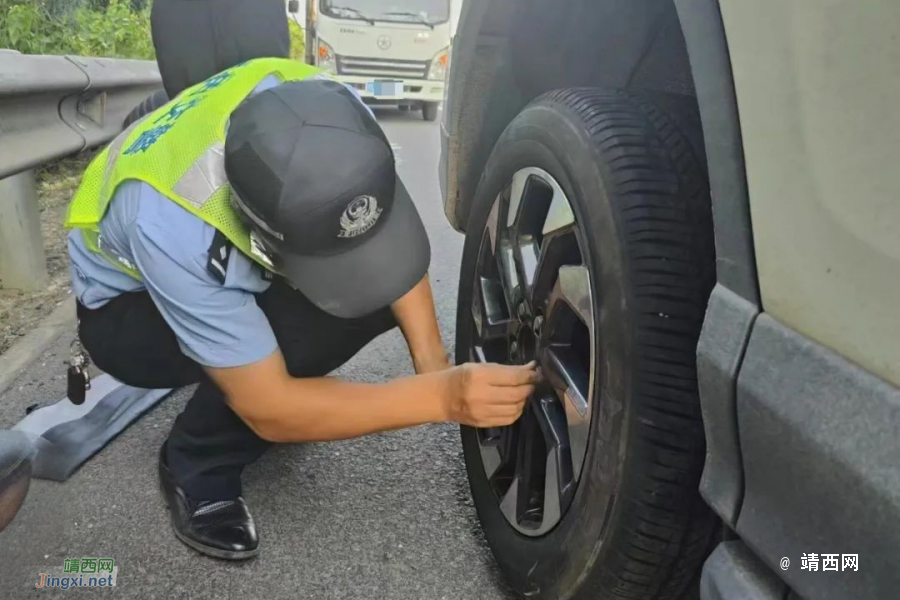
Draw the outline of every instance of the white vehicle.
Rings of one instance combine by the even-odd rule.
[[[337,79],[356,88],[368,104],[398,104],[402,110],[421,109],[425,120],[435,121],[444,90],[444,80],[448,69],[451,36],[450,23],[450,0],[307,0],[307,60],[335,75]]]
[[[452,226],[466,233],[457,304],[456,362],[539,363],[544,377],[517,423],[505,428],[462,428],[462,446],[475,508],[500,569],[516,592],[530,600],[894,600],[900,589],[900,194],[898,190],[900,1],[894,0],[477,0],[463,4],[442,120],[444,209]]]

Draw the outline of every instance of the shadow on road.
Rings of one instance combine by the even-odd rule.
[[[380,122],[418,122],[425,124],[429,123],[423,119],[421,110],[400,111],[396,106],[372,106],[373,111]]]

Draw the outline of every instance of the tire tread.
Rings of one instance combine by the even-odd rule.
[[[710,203],[704,156],[698,156],[678,122],[659,106],[670,102],[636,96],[619,90],[570,89],[551,92],[538,100],[571,112],[585,127],[610,175],[609,194],[621,217],[629,281],[637,311],[634,418],[630,422],[629,438],[635,447],[622,489],[625,506],[612,541],[615,546],[603,568],[593,572],[577,597],[640,600],[674,600],[684,597],[710,548],[716,521],[697,491],[705,450],[696,376],[696,347],[708,299],[714,280],[714,254]]]

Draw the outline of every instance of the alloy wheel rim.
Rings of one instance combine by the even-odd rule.
[[[470,361],[521,364],[537,359],[545,378],[528,402],[522,417],[513,426],[478,430],[477,436],[486,475],[507,521],[520,533],[533,537],[546,534],[558,524],[575,495],[588,447],[595,381],[595,322],[592,281],[585,261],[586,247],[571,204],[558,182],[543,169],[531,167],[519,170],[494,202],[482,236],[477,262],[471,311],[473,334]]]

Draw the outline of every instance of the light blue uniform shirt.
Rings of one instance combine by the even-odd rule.
[[[232,249],[224,286],[207,271],[208,252],[216,232],[214,228],[166,197],[145,182],[127,181],[120,185],[100,226],[104,246],[134,265],[140,273],[143,281],[136,281],[84,246],[80,233],[73,231],[68,240],[74,293],[86,308],[95,309],[122,293],[146,290],[175,334],[184,354],[204,366],[221,368],[239,366],[259,361],[276,350],[277,342],[268,320],[256,303],[254,294],[266,290],[269,284],[262,277],[262,269],[240,251]]]
[[[265,291],[270,284],[263,279],[263,269],[238,250],[232,249],[224,285],[207,271],[208,253],[216,230],[144,182],[133,180],[124,182],[116,189],[108,209],[99,226],[104,247],[133,264],[141,274],[143,281],[136,281],[99,256],[86,248],[78,231],[70,232],[68,239],[73,290],[79,301],[89,309],[99,308],[120,294],[146,290],[175,334],[183,353],[205,367],[224,368],[252,364],[268,356],[277,349],[277,342],[268,320],[255,301],[255,294]],[[280,81],[272,75],[261,82],[254,93],[276,86]]]

